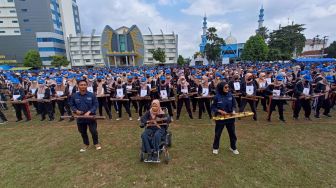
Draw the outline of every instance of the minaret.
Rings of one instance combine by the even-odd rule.
[[[259,24],[258,28],[259,30],[262,26],[263,28],[264,16],[264,11],[263,4],[260,10],[259,18],[258,22]]]
[[[200,45],[200,52],[204,53],[203,52],[205,51],[205,47],[207,43],[206,32],[207,34],[207,28],[208,30],[207,25],[207,18],[205,14],[203,21],[203,25],[202,30],[203,28],[203,33],[201,37],[202,39],[202,41]]]

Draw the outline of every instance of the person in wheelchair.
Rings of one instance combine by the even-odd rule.
[[[161,109],[159,100],[156,99],[152,101],[150,110],[145,113],[141,118],[141,123],[140,127],[145,129],[141,136],[142,142],[142,152],[146,153],[147,158],[143,160],[145,161],[143,162],[155,162],[159,163],[160,161],[159,154],[160,156],[160,147],[162,139],[166,134],[167,129],[169,124],[171,121],[171,117],[167,114]]]

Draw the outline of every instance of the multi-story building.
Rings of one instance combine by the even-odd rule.
[[[172,64],[177,63],[178,55],[178,35],[173,34],[175,33],[169,34],[164,34],[161,30],[161,34],[152,34],[152,31],[150,35],[143,35],[144,45],[145,47],[144,64],[155,64],[160,63],[154,60],[151,51],[152,50],[160,48],[164,50],[166,55],[166,60],[165,64]]]
[[[178,55],[178,36],[174,34],[163,34],[163,33],[156,35],[151,34],[149,35],[142,35],[139,29],[135,24],[131,28],[123,27],[113,30],[110,26],[106,26],[101,36],[94,35],[94,31],[90,36],[77,35],[79,36],[69,36],[67,40],[72,66],[105,66],[109,67],[128,66],[148,65],[159,64],[152,57],[151,50],[160,48],[164,50],[166,55],[166,64],[176,63]]]
[[[89,36],[71,36],[71,34],[68,38],[68,46],[70,57],[72,64],[72,66],[104,66],[103,57],[101,53],[101,36],[98,36],[93,34]]]
[[[50,56],[57,55],[65,55],[66,52],[64,36],[65,26],[64,22],[66,22],[71,19],[67,19],[62,20],[62,14],[68,11],[62,11],[62,7],[60,5],[60,0],[0,0],[0,55],[15,60],[17,64],[22,64],[25,54],[30,50],[37,50],[40,54],[44,66],[48,66],[51,64],[51,60]],[[76,1],[71,0],[71,6],[72,8]],[[76,29],[76,24],[73,24]],[[78,7],[76,11],[78,14]],[[72,17],[76,20],[75,16]]]

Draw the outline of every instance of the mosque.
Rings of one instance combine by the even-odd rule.
[[[222,63],[226,63],[233,62],[240,59],[242,53],[244,48],[245,43],[238,43],[236,38],[230,34],[226,39],[225,37],[225,45],[221,46],[221,55],[223,60]],[[203,28],[203,33],[201,36],[200,52],[204,54],[205,50],[205,47],[207,43],[206,33],[208,28],[207,25],[207,18],[208,17],[204,16],[203,21],[203,25],[202,30]],[[263,5],[260,10],[258,24],[258,29],[262,27],[263,27],[264,17],[264,10]],[[207,62],[205,57],[203,62]],[[199,62],[201,59],[199,56],[198,58]]]

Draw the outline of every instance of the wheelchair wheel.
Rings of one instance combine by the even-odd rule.
[[[172,134],[169,130],[169,132],[167,132],[166,139],[166,143],[168,147],[171,147],[172,145]]]
[[[163,150],[163,155],[165,164],[168,164],[170,160],[170,156],[167,148],[165,146]]]

